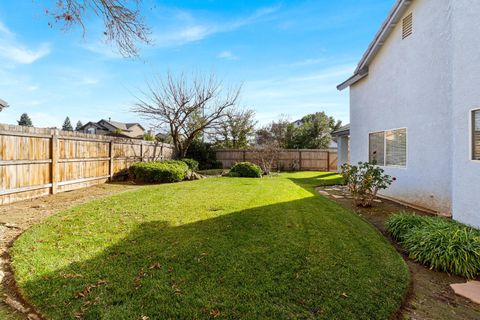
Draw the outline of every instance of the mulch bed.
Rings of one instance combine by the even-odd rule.
[[[475,320],[480,319],[480,306],[474,303],[469,300],[456,295],[450,287],[451,283],[461,283],[466,282],[466,279],[448,274],[443,272],[436,272],[429,269],[422,265],[411,260],[398,244],[387,234],[384,223],[392,214],[402,211],[408,211],[424,215],[430,214],[387,200],[377,200],[372,207],[368,208],[358,207],[354,204],[352,199],[344,187],[338,186],[329,186],[327,187],[320,187],[316,189],[320,194],[355,212],[378,229],[397,249],[401,253],[409,268],[411,275],[411,287],[410,292],[402,308],[397,316],[400,319],[450,319],[456,319]]]

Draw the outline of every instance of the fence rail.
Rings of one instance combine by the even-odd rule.
[[[172,145],[131,139],[127,139],[65,131],[17,126],[0,124],[0,205],[17,201],[59,192],[63,192],[105,182],[124,169],[128,168],[132,162],[171,159],[175,153]]]
[[[284,171],[295,169],[295,170],[328,171],[337,171],[337,149],[286,149],[279,152],[278,159],[275,164],[275,168]],[[217,150],[216,153],[217,160],[222,162],[224,168],[229,168],[238,162],[248,161],[251,162],[257,162],[256,150],[248,150],[226,149],[224,150]]]

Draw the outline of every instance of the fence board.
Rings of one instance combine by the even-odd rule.
[[[124,139],[74,132],[61,131],[52,129],[31,128],[19,126],[0,124],[0,204],[4,204],[45,195],[50,193],[63,192],[105,182],[121,171],[128,168],[132,163],[139,161],[149,161],[174,158],[174,150],[171,145],[132,139]]]
[[[288,171],[293,169],[300,170],[325,171],[337,171],[337,149],[306,149],[294,150],[287,149],[279,152],[277,162],[276,160],[275,168],[283,171]],[[257,157],[254,150],[227,150],[216,150],[216,156],[217,160],[222,162],[224,168],[231,168],[236,162],[248,161],[257,163]]]

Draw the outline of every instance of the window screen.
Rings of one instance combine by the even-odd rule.
[[[382,167],[385,163],[385,159],[384,155],[385,145],[384,146],[385,141],[384,132],[379,132],[375,133],[371,133],[369,136],[369,162],[374,162]]]
[[[472,154],[473,160],[480,160],[480,110],[476,110],[472,112],[472,131],[473,129],[472,136]]]
[[[387,166],[406,166],[407,162],[407,134],[406,129],[399,129],[397,130],[391,130],[385,132],[386,153],[386,160],[385,162]]]

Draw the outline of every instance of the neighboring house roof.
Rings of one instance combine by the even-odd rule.
[[[83,126],[78,129],[80,130],[84,130],[87,126],[91,126],[97,128],[95,129],[99,129],[108,130],[108,129],[95,122],[89,122],[83,125]]]
[[[9,106],[7,102],[1,99],[0,100],[0,112],[3,108],[7,108]]]
[[[350,124],[346,124],[348,125],[343,126],[338,129],[334,131],[333,131],[331,135],[335,137],[349,135],[350,133]]]
[[[138,125],[142,130],[146,130],[138,123],[125,123],[103,119],[98,122],[89,122],[84,125],[80,128],[80,130],[84,130],[86,126],[92,126],[98,129],[102,129],[108,131],[111,129],[103,125],[103,123],[109,124],[111,126],[115,128],[123,131],[130,132],[132,127]]]
[[[116,128],[120,129],[124,131],[130,131],[130,128],[136,125],[140,127],[141,129],[146,130],[138,123],[125,123],[114,121],[102,119],[102,120],[98,122],[105,122]]]
[[[343,90],[354,84],[368,75],[369,67],[370,63],[375,57],[399,21],[406,11],[413,0],[397,0],[397,2],[392,9],[371,43],[359,63],[354,73],[354,75],[336,87],[339,90]]]

